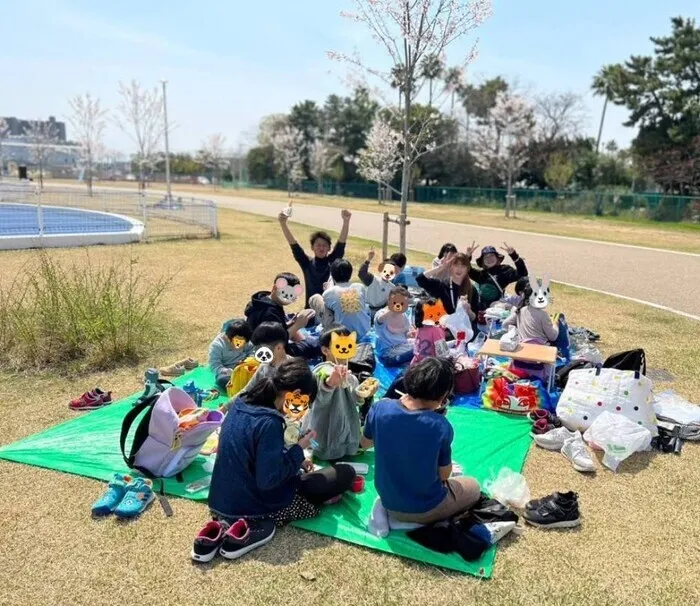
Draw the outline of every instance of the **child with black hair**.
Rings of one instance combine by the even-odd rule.
[[[410,300],[410,295],[407,289],[402,286],[394,286],[389,295],[386,307],[377,312],[375,319],[376,341],[376,348],[379,359],[387,367],[400,366],[410,361],[414,354],[414,342],[409,337],[411,330],[411,325],[406,313]]]
[[[370,410],[363,432],[362,448],[375,448],[375,486],[384,506],[395,521],[428,524],[447,519],[470,508],[480,499],[479,483],[471,477],[452,478],[452,444],[454,431],[446,416],[440,413],[452,393],[454,386],[454,369],[451,360],[428,357],[409,368],[404,376],[405,394],[398,399],[384,399],[377,402]]]
[[[406,278],[403,272],[406,266],[407,262],[407,258],[405,254],[401,253],[394,253],[388,258],[389,262],[393,264],[396,271],[395,276],[393,281],[395,285],[406,285]]]
[[[371,321],[370,314],[366,302],[366,290],[362,284],[350,283],[353,269],[352,265],[347,259],[338,259],[331,264],[331,276],[335,284],[325,291],[322,297],[314,295],[310,300],[310,305],[313,311],[320,317],[324,330],[328,328],[334,323],[342,325],[356,332],[358,341],[364,338],[370,329]]]
[[[414,342],[414,353],[410,364],[414,365],[427,357],[447,356],[446,331],[440,324],[440,320],[446,315],[445,309],[440,299],[429,298],[418,301],[414,313],[414,321],[417,330]]]
[[[327,461],[334,461],[357,453],[361,436],[359,407],[364,401],[355,393],[359,383],[357,378],[348,370],[347,363],[337,359],[333,350],[334,341],[341,343],[352,342],[346,338],[351,336],[350,330],[343,326],[334,326],[322,334],[319,341],[325,361],[314,368],[313,373],[319,383],[316,397],[302,422],[302,431],[312,427],[316,434],[316,444],[313,449],[314,458]]]
[[[442,246],[437,256],[433,259],[432,264],[432,268],[438,268],[441,266],[442,262],[446,255],[450,254],[457,254],[458,250],[453,243],[446,243],[442,245]]]
[[[240,319],[235,319],[227,322],[223,330],[211,343],[209,347],[208,358],[209,367],[215,375],[216,384],[220,387],[225,388],[231,376],[233,369],[253,352],[253,347],[250,343],[253,331],[247,321]]]
[[[394,287],[393,280],[396,274],[397,270],[396,266],[387,258],[378,265],[379,276],[373,275],[369,270],[370,264],[375,257],[375,253],[374,249],[370,249],[365,260],[358,273],[359,278],[366,287],[366,301],[369,307],[370,315],[371,319],[374,320],[376,313],[386,306],[390,293]]]
[[[291,232],[288,225],[289,215],[283,210],[278,217],[284,235],[292,250],[295,259],[302,270],[306,286],[305,306],[309,307],[310,298],[314,295],[321,295],[324,290],[324,286],[330,275],[330,266],[332,262],[344,256],[350,221],[352,215],[349,210],[343,209],[341,213],[343,223],[339,237],[335,247],[331,250],[332,241],[330,235],[323,231],[317,231],[311,234],[310,242],[313,253],[313,258],[308,257]]]
[[[277,275],[271,291],[260,291],[253,294],[245,309],[245,315],[250,326],[254,330],[264,322],[276,322],[282,324],[288,330],[290,341],[287,346],[287,351],[290,355],[312,359],[319,356],[320,352],[317,345],[302,339],[299,331],[306,326],[314,316],[314,312],[310,309],[306,309],[296,314],[292,320],[288,321],[284,308],[294,303],[303,292],[299,279],[295,274],[284,272]]]
[[[244,553],[270,540],[274,534],[274,528],[295,520],[311,518],[317,515],[321,504],[342,494],[350,488],[355,477],[355,470],[350,465],[339,465],[314,472],[312,461],[304,459],[304,451],[315,437],[315,432],[311,431],[301,437],[297,443],[286,449],[284,442],[285,419],[281,412],[289,396],[308,398],[311,402],[317,395],[317,382],[305,361],[295,359],[283,362],[274,372],[238,398],[223,422],[217,455],[209,490],[209,506],[215,519],[227,524],[244,525],[250,530],[250,534],[241,529],[239,541],[243,541],[240,551]]]

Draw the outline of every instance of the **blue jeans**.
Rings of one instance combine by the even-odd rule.
[[[411,361],[414,354],[413,347],[409,343],[404,345],[398,345],[386,350],[381,351],[378,356],[381,363],[387,367],[392,367],[401,366]]]

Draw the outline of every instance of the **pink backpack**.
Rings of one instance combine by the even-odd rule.
[[[137,404],[128,412],[123,421],[120,438],[120,444],[123,456],[127,466],[151,478],[176,476],[186,468],[199,454],[208,437],[222,424],[224,414],[217,410],[210,410],[204,419],[190,427],[181,428],[178,413],[186,409],[197,409],[196,403],[186,392],[176,387],[170,387],[160,394],[156,394]],[[129,456],[127,456],[125,448],[129,431],[136,418],[146,410],[135,431]]]

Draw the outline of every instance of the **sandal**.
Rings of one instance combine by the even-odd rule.
[[[136,478],[133,482],[128,485],[126,493],[124,497],[114,511],[115,515],[119,518],[124,519],[128,519],[136,517],[145,511],[155,498],[155,494],[152,488],[152,481],[144,478]]]

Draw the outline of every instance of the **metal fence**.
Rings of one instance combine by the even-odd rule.
[[[168,239],[206,237],[218,237],[217,208],[213,201],[173,195],[169,200],[165,194],[119,191],[108,191],[97,189],[90,196],[86,190],[47,187],[42,190],[30,183],[14,182],[2,180],[0,184],[0,209],[5,225],[0,225],[0,234],[12,235],[12,228],[19,235],[30,233],[35,227],[37,235],[44,235],[51,229],[56,233],[88,234],[96,228],[95,216],[104,216],[102,223],[112,215],[116,223],[119,217],[130,219],[143,224],[143,233],[140,239],[150,241]],[[60,219],[61,226],[46,224],[51,212]],[[98,212],[73,212],[82,210]]]
[[[655,193],[625,193],[586,191],[574,192],[557,192],[549,190],[514,189],[517,209],[545,212],[612,216],[668,222],[687,222],[700,223],[700,196],[674,196]],[[490,208],[504,208],[507,190],[498,188],[482,188],[419,186],[411,191],[409,199],[418,203],[469,205]],[[378,196],[377,185],[373,183],[350,183],[304,181],[295,187],[295,191],[303,193],[333,195],[376,200]],[[288,182],[281,180],[254,185],[258,187],[286,190]],[[393,191],[393,199],[398,200],[399,196]]]

